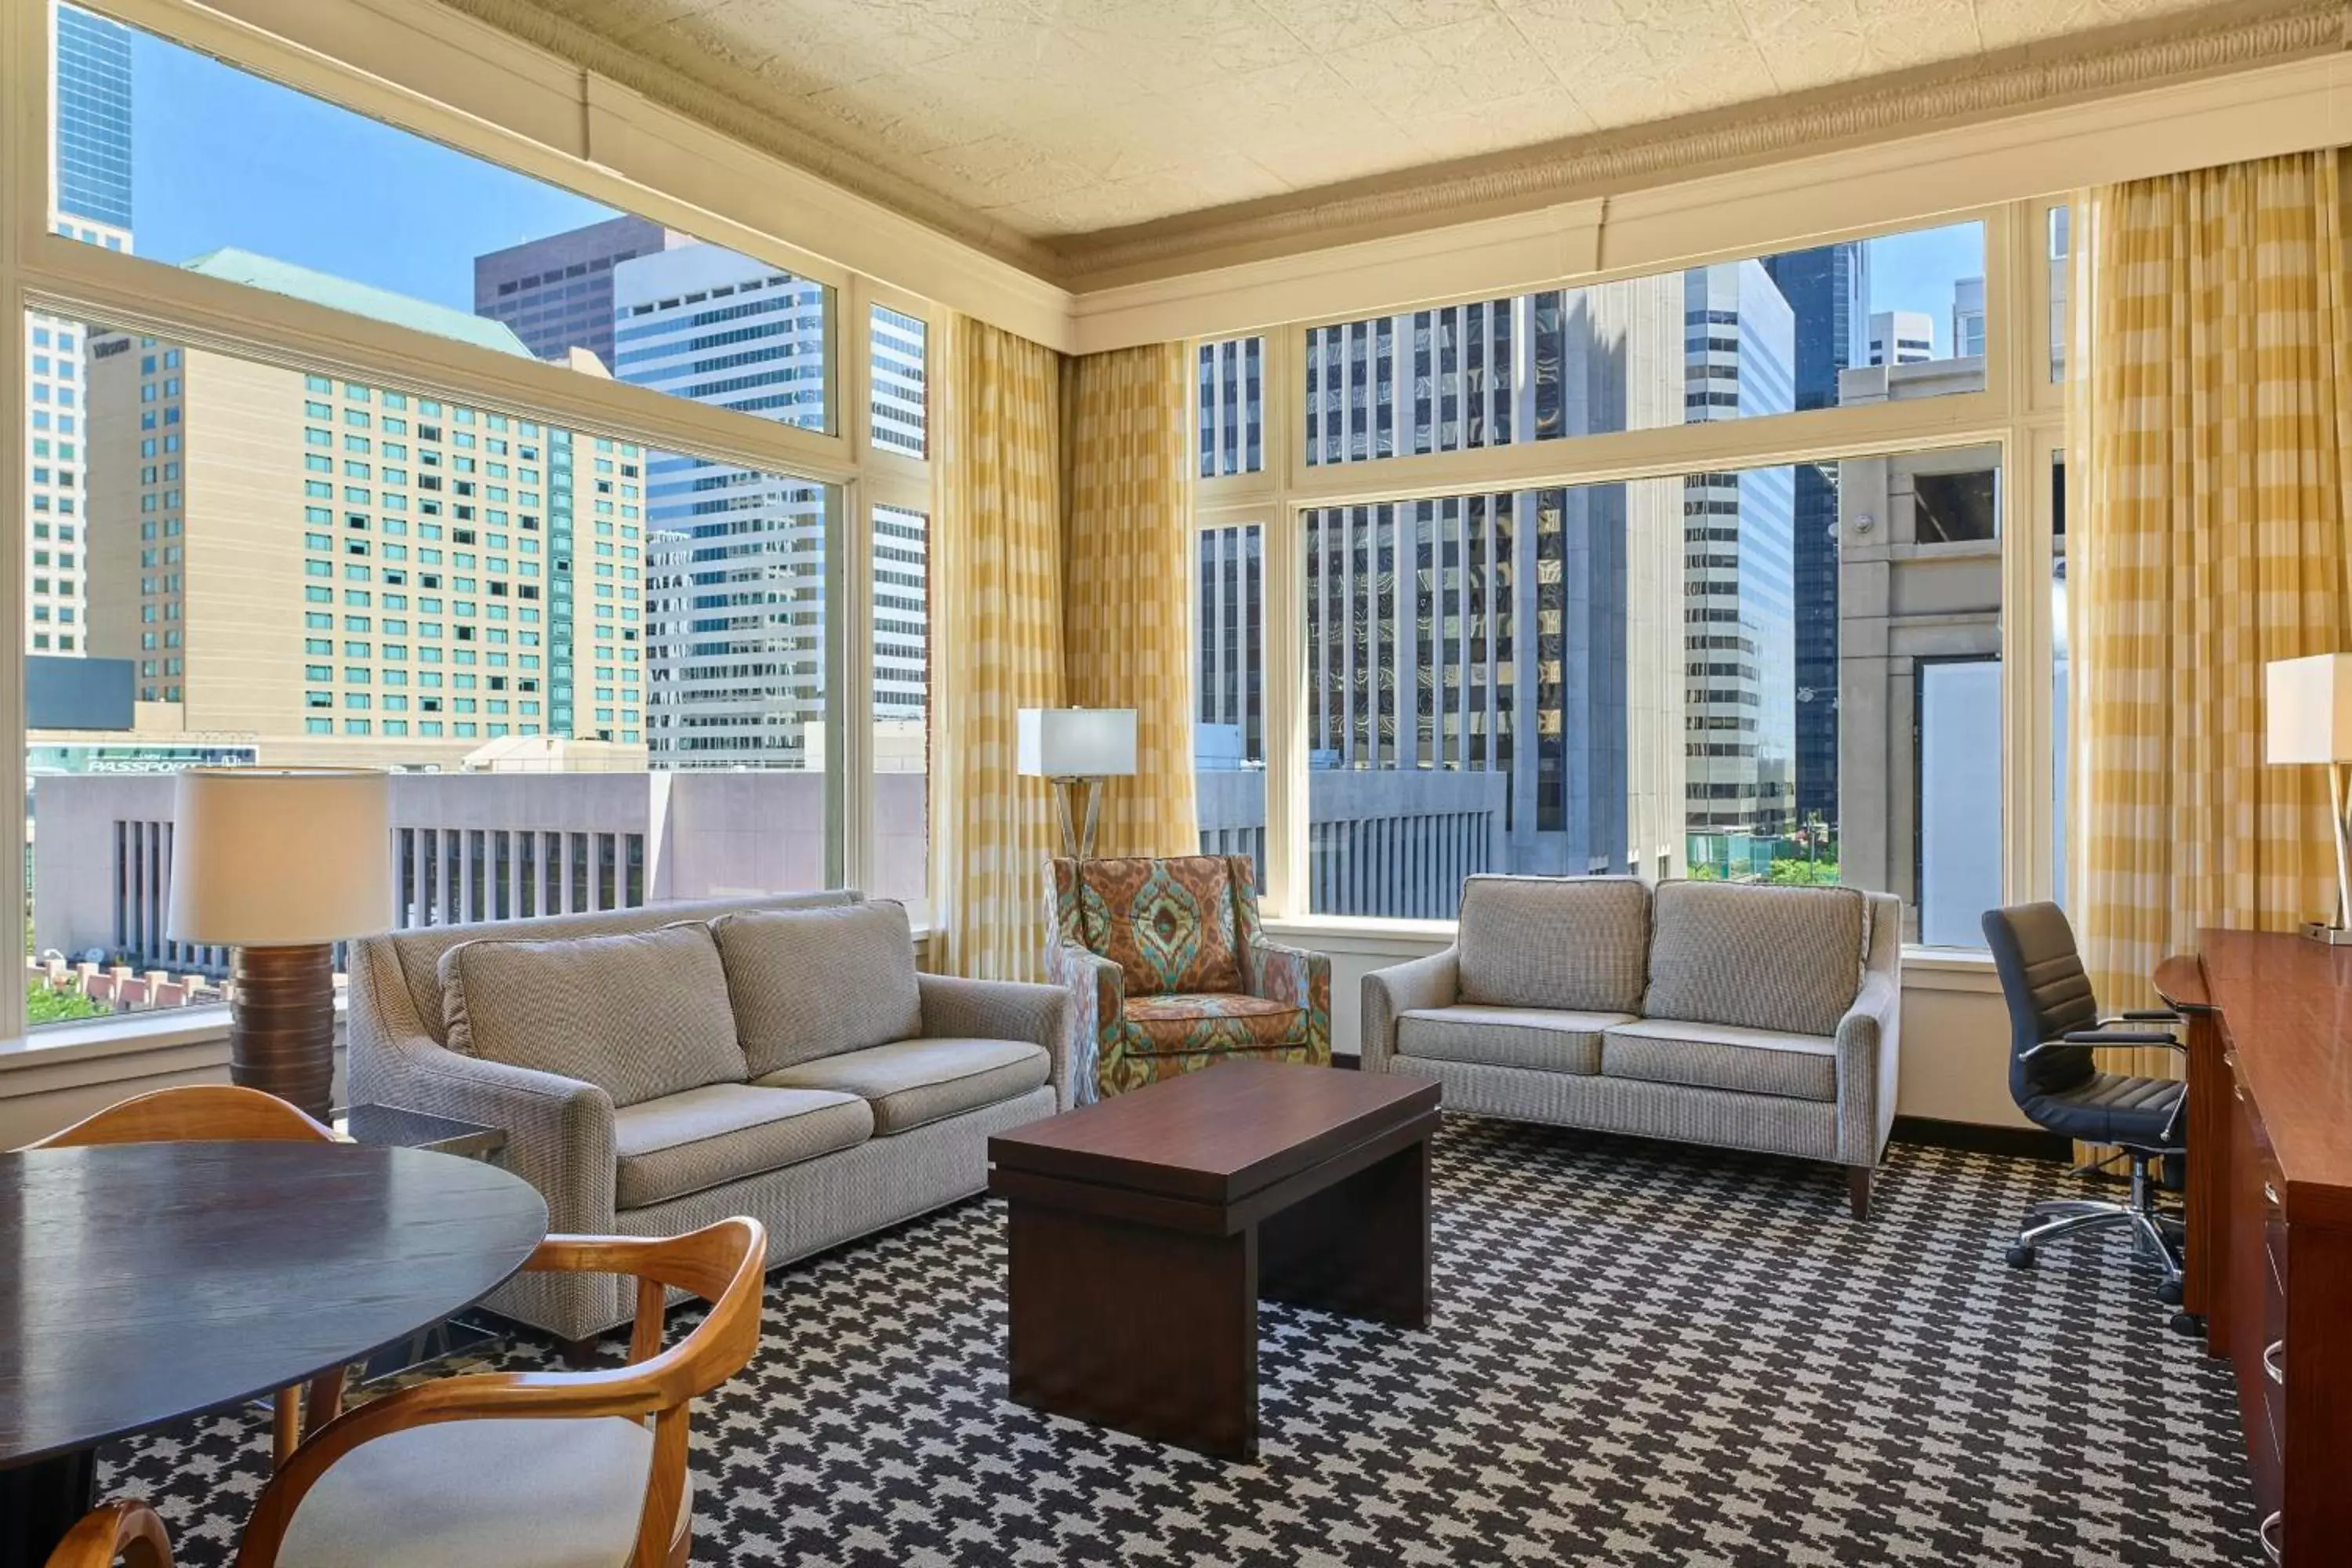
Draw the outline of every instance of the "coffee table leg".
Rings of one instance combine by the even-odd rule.
[[[1428,1142],[1424,1138],[1260,1223],[1260,1293],[1264,1299],[1412,1328],[1427,1327],[1431,1311]]]
[[[82,1450],[17,1467],[0,1469],[0,1568],[42,1568],[56,1545],[95,1504],[96,1460],[94,1450]]]
[[[1253,1459],[1257,1454],[1256,1245],[1255,1235],[1202,1236],[1121,1223],[1015,1200],[1008,1212],[1011,1397],[1018,1404],[1226,1458]]]

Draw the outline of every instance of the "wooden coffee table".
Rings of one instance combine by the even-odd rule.
[[[1441,1120],[1439,1086],[1427,1081],[1305,1066],[1234,1063],[1214,1067],[991,1138],[991,1191],[1010,1201],[1010,1392],[1016,1403],[1224,1458],[1254,1459],[1257,1450],[1256,1306],[1260,1298],[1411,1327],[1426,1327],[1431,1307],[1428,1140]]]

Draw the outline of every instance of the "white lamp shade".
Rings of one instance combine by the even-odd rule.
[[[2269,662],[2266,668],[2265,756],[2269,763],[2329,763],[2352,761],[2352,654],[2336,653]]]
[[[388,774],[362,769],[189,769],[176,777],[168,932],[175,941],[255,947],[317,944],[383,931],[392,924]]]
[[[1020,774],[1054,778],[1125,776],[1137,773],[1137,713],[1133,709],[1024,709],[1018,711],[1017,765]]]

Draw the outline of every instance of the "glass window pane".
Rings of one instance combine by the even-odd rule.
[[[927,322],[878,304],[871,308],[871,395],[872,440],[876,447],[919,458],[927,453]]]
[[[254,76],[142,31],[58,6],[57,232],[234,282],[804,427],[830,429],[826,333],[832,290],[778,268]]]
[[[872,894],[905,901],[919,920],[928,909],[928,763],[929,677],[928,515],[911,509],[877,505],[873,510],[873,587],[874,688],[872,710],[877,867],[867,880]]]
[[[1257,472],[1263,468],[1263,338],[1252,337],[1202,343],[1198,355],[1199,473],[1203,479]]]
[[[1261,890],[1265,880],[1264,609],[1263,527],[1251,523],[1203,529],[1199,535],[1195,761],[1198,811],[1202,853],[1249,856],[1255,864]]]
[[[2071,207],[2062,205],[2049,209],[2047,247],[2049,310],[2048,338],[2050,359],[2050,379],[2053,384],[2063,382],[2065,374],[2066,318],[2070,247]]]
[[[2000,488],[1997,448],[1969,448],[1306,512],[1311,908],[1321,913],[1450,918],[1463,876],[1484,870],[1559,875],[1600,872],[1857,885],[1903,896],[1908,940],[1972,943],[1985,871],[2000,868],[1998,764]]]
[[[167,925],[173,772],[193,765],[348,764],[394,770],[392,844],[400,924],[447,923],[823,885],[827,865],[822,558],[835,491],[543,425],[458,398],[315,374],[46,316],[26,319],[36,383],[79,394],[31,405],[26,583],[30,952],[49,959],[30,989],[33,1023],[219,999],[226,952]],[[659,810],[649,767],[697,770],[667,783]],[[332,473],[314,468],[317,436],[332,442]]]
[[[1983,390],[1983,225],[1970,222],[1603,284],[1447,306],[1307,330],[1303,389],[1306,458],[1312,465],[1360,461]]]

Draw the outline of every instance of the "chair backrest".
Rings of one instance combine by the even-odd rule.
[[[411,1385],[352,1408],[310,1437],[256,1500],[236,1560],[239,1568],[269,1568],[304,1496],[333,1465],[354,1449],[390,1433],[454,1419],[653,1417],[654,1441],[637,1538],[627,1568],[660,1568],[668,1562],[687,1499],[690,1401],[717,1388],[743,1369],[758,1348],[767,1245],[764,1229],[754,1220],[739,1215],[673,1238],[551,1236],[525,1266],[527,1270],[622,1273],[635,1276],[639,1288],[628,1363],[621,1368],[574,1373],[518,1372],[471,1373]],[[669,1289],[687,1290],[711,1304],[706,1316],[675,1346],[660,1348],[666,1305]],[[530,1499],[518,1496],[517,1510],[529,1510]]]
[[[2055,903],[2042,902],[1986,911],[1980,921],[2011,1018],[2011,1085],[2013,1098],[2021,1105],[2035,1097],[2076,1087],[2095,1074],[2092,1047],[2047,1051],[2027,1062],[2025,1053],[2068,1032],[2094,1027],[2100,1017],[2097,1004],[2072,929],[2063,910]]]
[[[1121,964],[1129,994],[1139,996],[1177,993],[1233,993],[1244,990],[1248,945],[1260,934],[1253,864],[1247,857],[1199,855],[1177,857],[1055,858],[1049,866],[1055,937]]]
[[[260,1090],[232,1085],[205,1084],[166,1088],[127,1099],[26,1147],[36,1149],[199,1141],[257,1141],[333,1142],[334,1132],[289,1103]]]

